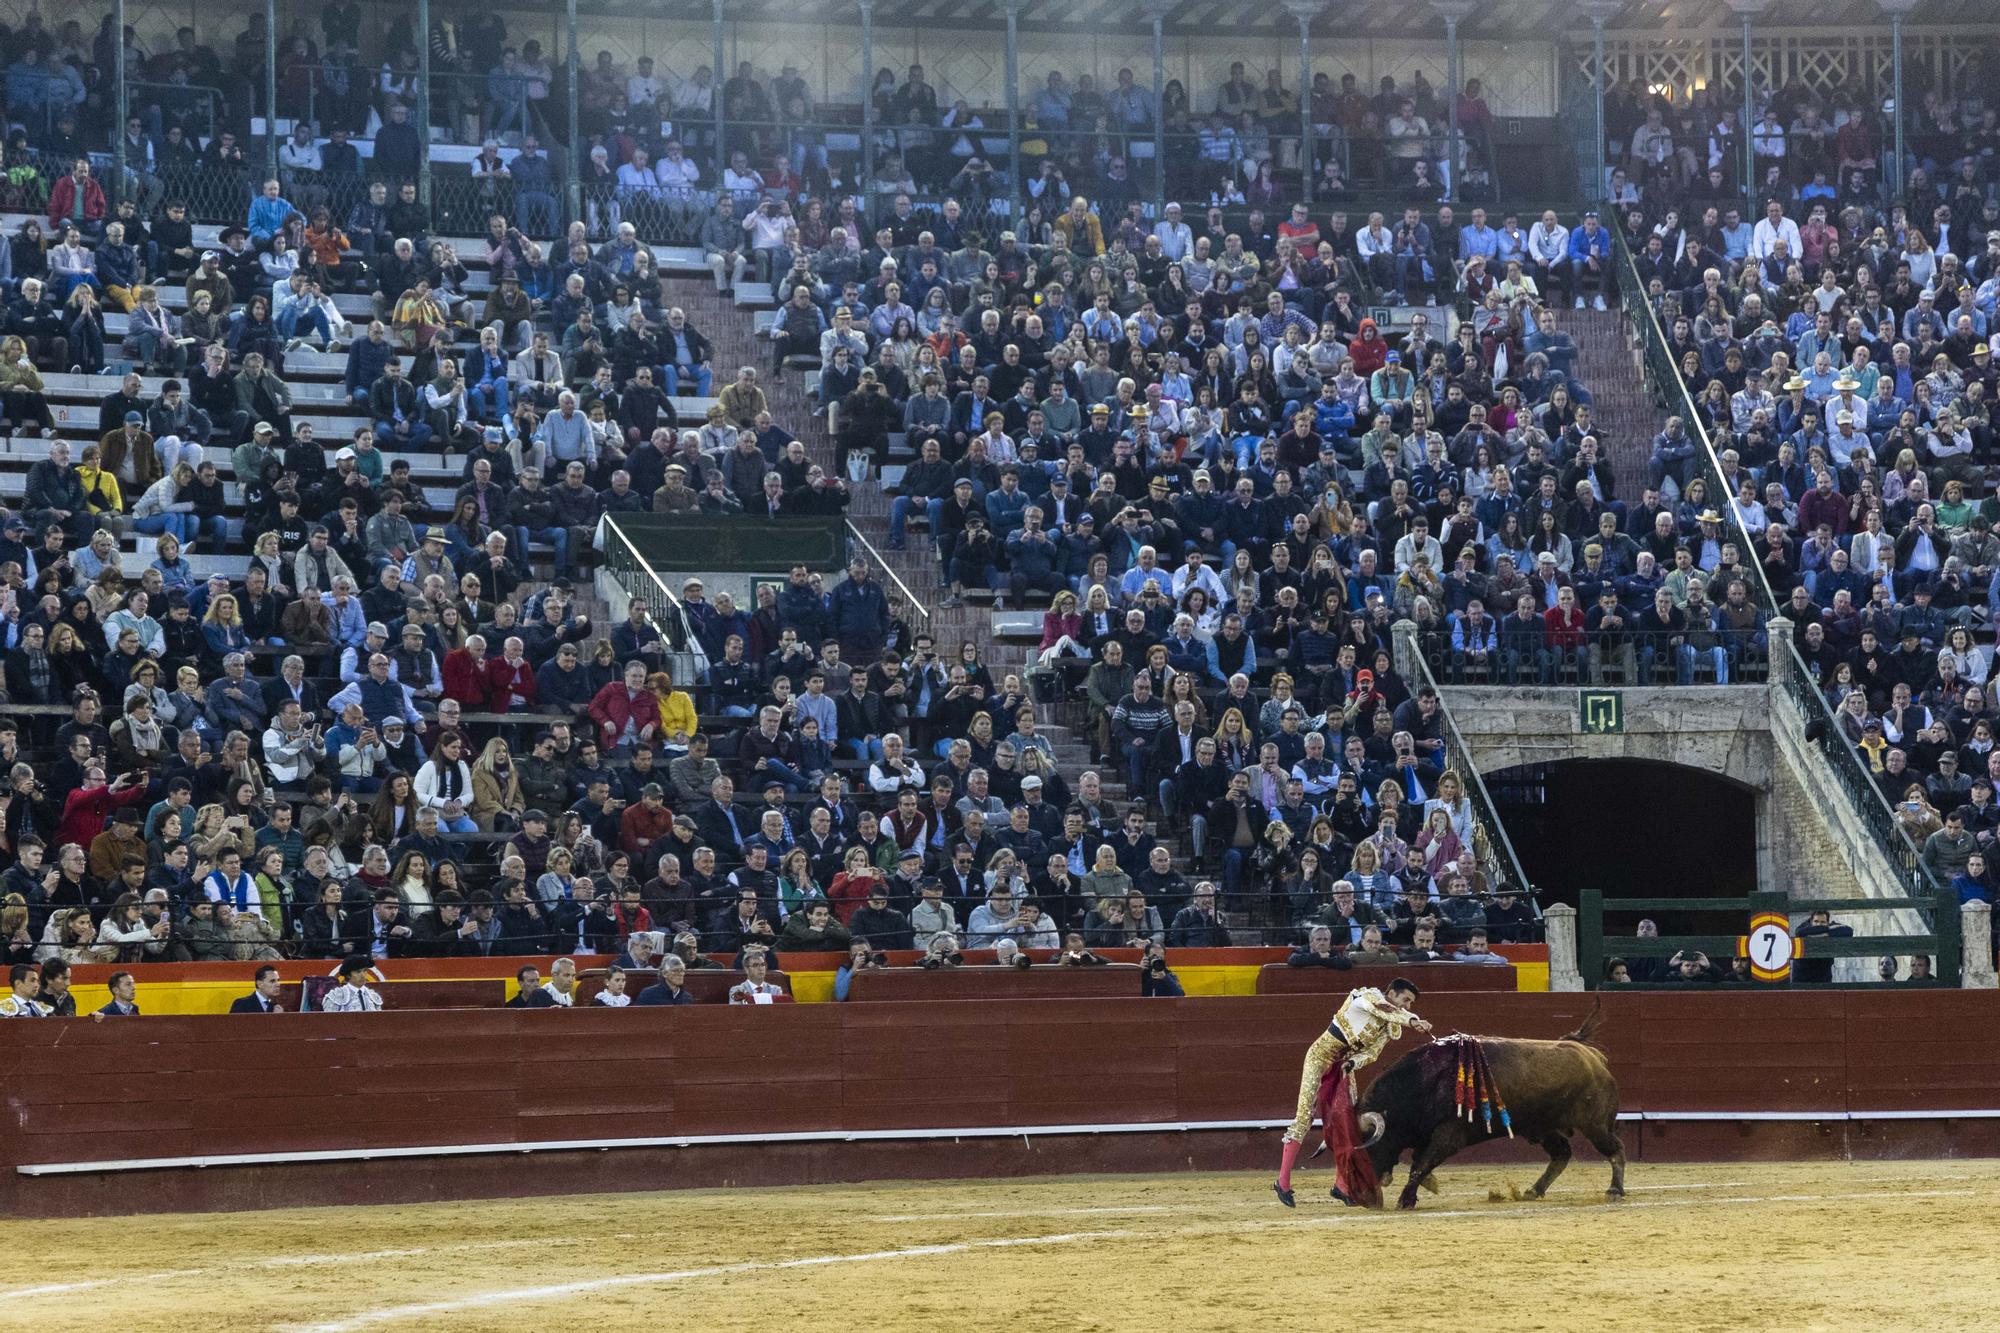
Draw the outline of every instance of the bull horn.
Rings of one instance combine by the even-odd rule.
[[[1361,1147],[1371,1147],[1381,1139],[1386,1131],[1386,1119],[1381,1113],[1367,1112],[1359,1115],[1356,1120],[1365,1135]]]

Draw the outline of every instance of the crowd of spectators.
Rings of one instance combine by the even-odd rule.
[[[1622,225],[1698,422],[1670,419],[1652,445],[1648,480],[1666,506],[1730,512],[1726,524],[1709,528],[1730,547],[1735,569],[1789,621],[1802,662],[1930,870],[1964,899],[1993,897],[1985,852],[2000,821],[1990,813],[2000,762],[1991,762],[1990,629],[2000,561],[1993,411],[2000,288],[2000,226],[1991,107],[1953,103],[1924,97],[1902,200],[1890,202],[1882,182],[1891,165],[1878,120],[1865,110],[1775,98],[1753,132],[1760,168],[1757,212],[1681,189],[1689,165],[1670,152],[1645,192],[1623,200]],[[1721,494],[1712,494],[1697,432],[1706,434],[1720,462]],[[1651,109],[1638,136],[1665,139],[1660,111]]]
[[[1533,909],[1486,874],[1467,793],[1443,760],[1435,695],[1403,684],[1386,649],[1390,613],[1444,614],[1422,584],[1453,515],[1491,570],[1474,503],[1512,514],[1548,467],[1583,465],[1571,491],[1602,507],[1573,349],[1539,292],[1602,298],[1608,238],[1592,219],[1537,261],[1515,221],[1408,210],[1396,228],[1293,209],[1274,232],[1109,215],[1079,197],[1047,226],[985,244],[956,202],[919,212],[905,194],[834,204],[823,247],[725,219],[714,257],[725,282],[757,257],[778,277],[777,357],[826,357],[819,384],[844,454],[879,460],[912,401],[953,404],[904,479],[898,517],[929,517],[947,578],[1080,598],[1051,608],[1051,664],[1087,677],[1097,758],[1119,757],[1127,800],[1108,803],[1097,773],[1059,773],[1023,680],[913,630],[864,561],[830,585],[805,567],[747,607],[682,588],[688,645],[669,645],[641,607],[615,628],[592,623],[571,596],[605,512],[840,513],[849,494],[772,415],[754,367],[742,367],[693,430],[673,405],[711,389],[709,342],[687,322],[630,221],[598,245],[579,221],[554,272],[509,214],[490,217],[487,297],[421,212],[385,203],[380,232],[344,236],[292,181],[270,181],[213,251],[196,247],[176,199],[106,222],[86,157],[49,198],[63,256],[16,283],[15,301],[131,302],[133,365],[172,376],[156,395],[134,374],[101,400],[92,443],[55,439],[42,370],[94,369],[62,335],[24,328],[6,363],[8,417],[51,436],[0,536],[6,666],[5,934],[10,955],[74,960],[617,951],[656,928],[680,955],[838,946],[1058,948],[1302,940],[1315,923],[1356,948],[1371,927],[1404,949],[1530,937]],[[294,415],[287,362],[308,342],[345,355],[344,391],[367,411],[347,440],[323,440]],[[1445,348],[1424,316],[1390,336],[1357,315],[1356,296],[1387,289],[1413,300],[1464,291],[1487,316]],[[1194,859],[1147,830],[1188,814]],[[1460,501],[1450,453],[1461,449],[1484,491]],[[414,479],[442,469],[458,483],[446,510]],[[155,282],[186,274],[190,305],[165,311]],[[344,319],[338,298],[373,292],[378,319]],[[949,469],[935,494],[910,483],[926,461]],[[890,319],[906,282],[929,315]],[[243,571],[194,577],[190,552]],[[843,360],[867,365],[842,393]]]

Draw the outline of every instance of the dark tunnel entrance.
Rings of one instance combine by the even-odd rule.
[[[1558,902],[1575,906],[1582,888],[1599,888],[1609,897],[1735,897],[1759,890],[1755,790],[1715,772],[1656,761],[1624,758],[1565,760],[1512,767],[1483,776],[1525,871],[1538,890],[1543,908]],[[1741,918],[1691,912],[1654,914],[1664,933],[1741,932]],[[1630,933],[1636,922],[1630,917],[1607,918],[1607,933]]]

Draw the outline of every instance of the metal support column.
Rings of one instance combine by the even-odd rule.
[[[1757,205],[1758,184],[1755,171],[1755,153],[1752,130],[1754,124],[1752,45],[1753,14],[1746,9],[1741,16],[1742,45],[1741,49],[1743,95],[1743,176],[1746,210],[1743,216],[1747,219],[1761,215]]]
[[[1903,6],[1891,10],[1892,46],[1892,93],[1894,108],[1893,124],[1894,152],[1895,156],[1892,179],[1895,199],[1902,200],[1905,196],[1906,156],[1906,116],[1904,92],[1904,60],[1903,33],[1905,13]]]
[[[567,58],[566,63],[566,122],[568,142],[565,156],[566,194],[569,218],[573,220],[583,218],[580,162],[583,154],[580,129],[578,87],[580,73],[577,0],[567,0],[565,22]],[[651,128],[656,132],[658,128],[656,124]]]
[[[1609,173],[1606,109],[1607,86],[1606,55],[1603,17],[1592,15],[1594,56],[1593,73],[1595,145],[1593,187],[1589,195],[1591,202],[1600,202]]]
[[[1317,162],[1315,129],[1311,103],[1312,69],[1310,35],[1313,13],[1300,9],[1294,9],[1299,28],[1299,99],[1301,119],[1301,144],[1300,167],[1302,180],[1301,199],[1309,205],[1314,201]]]
[[[1459,18],[1448,12],[1445,16],[1447,55],[1447,135],[1445,148],[1444,199],[1453,203],[1457,197],[1460,171],[1464,156],[1460,150],[1459,92],[1461,85],[1461,52],[1458,32]]]
[[[1006,8],[1006,33],[1005,66],[1009,146],[1009,206],[1008,215],[1010,222],[1019,219],[1024,211],[1024,184],[1021,173],[1021,110],[1020,103],[1018,22],[1023,0],[1008,0]]]
[[[1165,151],[1164,118],[1162,111],[1165,77],[1164,12],[1156,7],[1151,12],[1153,68],[1153,139],[1154,151],[1153,192],[1154,214],[1156,218],[1164,218],[1165,188]]]
[[[715,187],[719,192],[722,182],[722,175],[727,165],[727,156],[724,147],[726,135],[726,116],[722,89],[726,80],[725,59],[724,0],[712,0],[712,60],[714,76],[712,83],[712,114],[714,137],[714,155],[711,171]]]
[[[106,184],[108,199],[114,206],[125,196],[127,163],[126,126],[129,113],[125,40],[126,14],[125,0],[114,0],[113,14],[117,37],[113,66],[116,102],[112,180]]]
[[[874,0],[860,0],[862,43],[862,74],[863,90],[862,113],[862,178],[857,192],[864,201],[864,217],[866,212],[865,204],[875,177],[875,161],[873,89],[875,80],[873,38]]]
[[[420,201],[429,206],[431,195],[431,19],[430,0],[417,0],[418,69],[417,104],[413,118],[419,138],[418,192]]]
[[[1460,92],[1463,84],[1462,53],[1459,38],[1459,25],[1473,14],[1478,7],[1477,0],[1430,0],[1430,8],[1445,22],[1447,68],[1444,95],[1447,99],[1445,151],[1443,155],[1443,197],[1447,202],[1456,201],[1460,188],[1459,178],[1465,157],[1460,140],[1461,129],[1458,110]]]
[[[265,46],[266,61],[265,82],[266,179],[275,178],[277,174],[278,152],[278,133],[276,123],[276,101],[278,49],[276,33],[276,0],[265,0],[266,33]],[[121,74],[119,78],[121,107],[118,131],[122,143],[124,127],[122,104],[124,97],[124,80]],[[124,44],[121,26],[118,45],[122,54]]]

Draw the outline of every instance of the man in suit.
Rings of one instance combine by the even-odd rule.
[[[538,968],[526,965],[517,972],[517,995],[504,1003],[504,1007],[521,1009],[532,1008],[553,1007],[553,1001],[543,988]]]
[[[132,972],[120,971],[112,974],[108,982],[111,1000],[92,1015],[101,1021],[104,1017],[139,1016],[141,1011],[135,1002],[136,984]]]
[[[720,776],[711,781],[709,801],[695,804],[688,812],[694,820],[698,838],[711,847],[728,849],[732,856],[741,850],[743,833],[747,826],[733,808],[734,783],[729,777]]]
[[[258,969],[255,975],[253,993],[239,998],[232,1003],[229,1012],[233,1014],[260,1014],[284,1012],[277,1003],[281,982],[278,968],[267,965]]]
[[[280,675],[264,682],[261,687],[268,716],[275,718],[283,701],[290,699],[297,700],[303,713],[309,718],[316,716],[322,707],[318,685],[306,678],[304,658],[293,653],[283,660]],[[365,667],[365,653],[360,660]]]
[[[662,961],[659,981],[640,992],[634,1004],[645,1006],[676,1005],[690,1005],[696,1002],[691,992],[685,988],[686,964],[680,957],[670,954]]]

